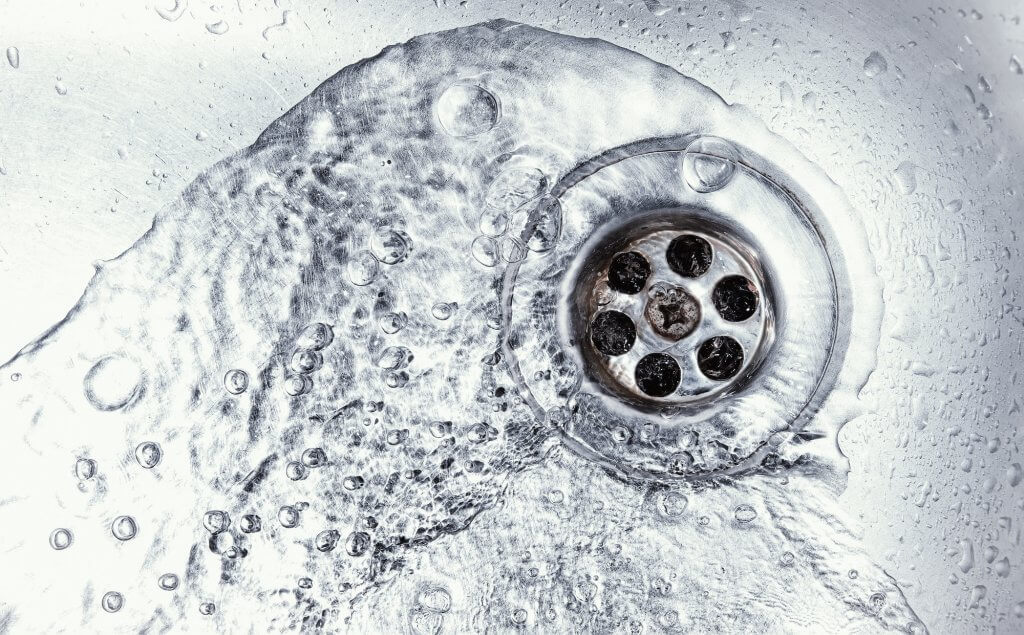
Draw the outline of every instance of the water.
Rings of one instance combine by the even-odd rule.
[[[61,569],[60,587],[45,599],[87,616],[90,627],[136,629],[156,615],[172,624],[266,632],[305,618],[331,629],[495,630],[754,630],[766,623],[801,624],[812,630],[950,629],[960,618],[1014,628],[1019,555],[1013,490],[1021,480],[1013,437],[996,422],[1019,415],[1000,383],[999,357],[1013,339],[1014,263],[999,237],[1000,205],[982,206],[978,191],[937,181],[937,168],[914,153],[913,131],[887,136],[844,119],[843,105],[857,99],[808,80],[815,57],[790,75],[796,112],[755,101],[728,109],[710,92],[638,57],[593,43],[554,44],[527,29],[480,29],[466,40],[508,38],[502,56],[529,52],[511,82],[463,60],[457,39],[439,60],[435,37],[396,49],[319,90],[317,98],[353,100],[327,119],[313,98],[266,134],[260,144],[207,172],[132,251],[105,264],[68,321],[0,372],[0,405],[30,452],[9,463],[39,478],[21,480],[39,505],[11,504],[25,518],[25,559]],[[623,478],[621,460],[605,448],[567,449],[560,432],[580,424],[571,398],[587,391],[571,358],[549,347],[562,331],[545,321],[550,305],[527,299],[558,286],[557,264],[588,230],[581,203],[618,190],[617,207],[628,210],[649,179],[703,188],[727,205],[738,185],[760,193],[746,201],[786,203],[772,184],[755,191],[762,172],[815,201],[847,252],[867,257],[844,271],[859,303],[849,328],[864,349],[844,361],[816,415],[796,436],[785,428],[794,412],[767,400],[729,414],[742,423],[752,410],[771,413],[747,426],[674,425],[680,414],[668,410],[609,439],[643,449],[681,478]],[[696,23],[702,50],[737,56],[759,49],[768,57],[776,36],[795,47],[798,36],[763,27],[761,9],[728,6],[721,17],[665,2],[637,4],[637,11]],[[897,101],[901,84],[917,81],[907,54],[876,43],[849,53],[851,73]],[[986,120],[1006,127],[997,104],[1008,77],[984,70],[990,94],[968,73],[974,102],[945,136],[946,112],[933,129],[966,152]],[[575,169],[609,148],[676,136],[663,161],[634,149],[559,193],[559,213],[539,201]],[[730,468],[767,438],[772,470],[738,472],[710,486],[690,477]],[[687,153],[692,131],[727,138],[760,172],[711,152]],[[727,95],[745,91],[685,60],[686,39],[651,56],[676,63]],[[18,623],[53,627],[60,616],[34,609],[36,596],[4,587]],[[887,510],[864,537],[844,508]],[[903,210],[938,239],[911,250]],[[951,317],[981,310],[987,299],[1005,307],[1005,322]],[[831,173],[844,193],[816,168],[862,152],[873,156]],[[960,297],[948,310],[900,298],[918,290],[931,297]],[[600,68],[553,82],[549,66],[556,55],[572,56],[556,68]],[[47,541],[56,526],[75,532],[71,547],[57,552]],[[487,195],[508,169],[519,170],[506,198]],[[884,52],[889,69],[869,76],[865,60],[874,49]],[[803,264],[812,282],[821,261],[794,249],[791,265]],[[507,223],[482,224],[483,212],[507,201]],[[122,542],[110,522],[130,513],[134,538]],[[802,401],[806,369],[780,379]],[[156,443],[162,457],[149,469],[134,451]],[[974,241],[978,208],[989,209],[987,240]],[[991,197],[1020,200],[992,176]],[[431,51],[429,67],[414,73],[418,50]],[[499,293],[513,273],[522,297]],[[934,20],[982,21],[950,10]],[[928,595],[957,597],[939,612]],[[986,275],[966,276],[968,262],[983,263]],[[875,499],[859,508],[844,490]],[[360,108],[384,84],[394,91]],[[820,350],[805,341],[792,358]],[[305,478],[290,479],[292,465],[305,467]],[[111,588],[121,599],[109,614]],[[983,101],[994,119],[975,113]]]

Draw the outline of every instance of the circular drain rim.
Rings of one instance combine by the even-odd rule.
[[[833,438],[832,444],[814,444],[814,453],[840,476],[845,457],[833,455],[834,435],[852,410],[847,399],[829,397],[857,390],[868,378],[873,358],[870,341],[877,341],[877,330],[881,320],[880,301],[870,301],[881,295],[881,285],[872,267],[873,258],[867,240],[844,193],[820,169],[763,126],[743,145],[736,144],[736,167],[767,184],[794,214],[797,222],[809,231],[822,256],[829,284],[829,304],[832,309],[828,332],[828,346],[815,379],[780,432],[759,439],[753,447],[727,464],[694,472],[673,473],[646,465],[637,465],[603,454],[570,428],[586,394],[573,393],[573,398],[554,405],[545,393],[546,407],[525,378],[517,352],[513,305],[520,270],[536,258],[507,267],[504,278],[502,310],[506,325],[502,348],[514,377],[523,389],[523,397],[539,417],[545,418],[560,431],[563,442],[572,449],[624,478],[642,481],[701,481],[744,472],[755,468],[786,443],[806,445],[811,440]],[[681,158],[689,143],[701,135],[691,134],[668,138],[649,139],[610,149],[578,166],[558,181],[548,195],[559,200],[568,190],[603,169],[629,159],[669,153]],[[855,308],[851,303],[853,286],[868,301]],[[866,343],[855,356],[849,345],[854,334]],[[861,249],[858,259],[850,260],[844,256],[849,244]],[[666,414],[669,418],[687,414],[678,410]],[[550,279],[552,272],[549,264],[543,278]],[[791,176],[794,172],[804,177],[798,182]],[[839,243],[836,236],[842,234],[847,245]],[[798,434],[814,421],[807,434]],[[746,113],[734,111],[739,117],[752,117]]]

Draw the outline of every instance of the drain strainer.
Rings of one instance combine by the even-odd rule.
[[[770,347],[773,332],[772,295],[753,249],[713,222],[677,209],[640,223],[635,220],[606,237],[607,244],[595,246],[575,283],[576,324],[571,325],[588,366],[606,389],[642,407],[700,403],[738,388]]]
[[[835,245],[824,215],[776,165],[742,146],[716,138],[685,137],[652,141],[608,152],[566,175],[550,192],[562,208],[561,233],[551,250],[528,258],[506,273],[508,324],[507,351],[534,408],[546,411],[572,448],[631,477],[692,479],[736,470],[760,461],[781,431],[798,432],[827,396],[849,335],[839,305],[849,294],[843,266],[827,245]]]

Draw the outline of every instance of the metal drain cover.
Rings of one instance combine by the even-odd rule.
[[[701,478],[751,465],[780,431],[797,431],[827,391],[829,362],[844,336],[838,307],[844,272],[826,250],[828,228],[817,211],[785,185],[770,162],[739,146],[718,138],[683,138],[645,143],[611,152],[567,175],[552,191],[563,209],[561,235],[551,252],[522,262],[505,276],[510,296],[508,350],[536,407],[547,410],[572,448],[627,475],[643,478]]]

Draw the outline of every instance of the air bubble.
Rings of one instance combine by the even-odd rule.
[[[327,457],[325,452],[322,448],[316,447],[306,449],[302,454],[301,460],[304,465],[310,468],[317,468],[327,464]]]
[[[715,307],[722,318],[730,322],[739,322],[750,318],[756,311],[758,304],[758,295],[757,290],[753,283],[743,276],[734,275],[725,277],[717,283],[712,293],[712,300]]]
[[[224,379],[225,389],[231,394],[235,395],[240,394],[246,390],[249,382],[247,373],[239,369],[231,369],[225,374]]]
[[[378,358],[376,363],[379,368],[390,370],[394,370],[404,368],[412,361],[414,356],[410,350],[403,346],[389,346],[383,350]]]
[[[331,344],[334,338],[333,328],[327,324],[318,322],[307,325],[296,339],[297,347],[319,351],[325,348]]]
[[[210,510],[205,513],[203,519],[203,525],[209,533],[216,534],[225,531],[230,525],[230,519],[227,513],[221,510]]]
[[[736,521],[742,524],[746,524],[751,522],[757,518],[757,512],[750,504],[739,504],[734,511],[734,517]]]
[[[199,609],[199,613],[205,616],[213,615],[216,609],[215,604],[211,602],[205,602],[200,605]]]
[[[501,241],[499,245],[499,254],[502,260],[509,263],[516,263],[522,261],[526,256],[528,252],[520,240],[511,236],[505,236]]]
[[[658,508],[659,513],[663,516],[668,518],[680,516],[686,509],[689,502],[687,497],[679,492],[664,492],[660,497]]]
[[[60,528],[53,530],[49,537],[49,543],[52,549],[60,551],[66,549],[73,543],[73,535],[70,530],[63,528]]]
[[[290,461],[286,466],[285,472],[287,477],[291,480],[294,481],[304,480],[308,475],[308,470],[302,463],[295,461]]]
[[[229,26],[227,22],[223,20],[216,21],[218,22],[210,23],[205,25],[206,30],[212,34],[217,35],[222,35],[229,30]]]
[[[729,183],[735,171],[738,160],[738,155],[733,145],[723,139],[708,136],[698,138],[689,144],[683,154],[682,161],[683,179],[690,188],[699,193],[708,193],[721,189]]]
[[[652,272],[651,266],[647,259],[640,253],[631,251],[618,254],[611,260],[608,273],[608,285],[611,289],[620,293],[631,295],[638,293],[643,289]]]
[[[300,396],[308,392],[312,387],[312,380],[309,376],[300,374],[289,374],[284,379],[284,390],[286,394],[293,397]]]
[[[359,531],[360,532],[352,532],[348,537],[346,541],[346,553],[351,556],[357,557],[366,553],[370,545],[370,537],[367,533]]]
[[[485,215],[489,209],[493,216],[502,215],[507,223],[509,214],[542,195],[547,188],[548,181],[540,169],[516,167],[504,170],[492,181],[485,196]],[[500,235],[504,230],[496,234],[488,235]]]
[[[350,281],[357,286],[366,286],[372,283],[377,277],[379,273],[379,261],[375,258],[371,252],[363,250],[353,255],[347,264],[347,271]]]
[[[432,436],[436,438],[442,438],[451,433],[452,422],[448,421],[434,421],[429,424],[429,430]]]
[[[486,236],[478,236],[473,242],[471,246],[471,252],[474,259],[481,264],[487,267],[492,267],[497,265],[499,261],[498,244],[493,238]]]
[[[449,134],[455,137],[469,137],[481,134],[490,130],[496,125],[500,117],[500,106],[496,97],[485,88],[469,82],[457,82],[446,88],[436,103],[436,115],[443,129]]]
[[[159,444],[155,442],[147,441],[139,444],[135,451],[135,456],[137,461],[140,466],[146,469],[151,469],[157,465],[162,460],[162,450]]]
[[[886,72],[888,68],[887,60],[877,51],[873,51],[865,58],[863,65],[864,74],[869,78],[873,78]]]
[[[76,460],[75,471],[76,477],[81,480],[88,480],[93,478],[96,474],[97,470],[97,466],[94,460],[87,458],[80,458]]]
[[[622,355],[632,349],[636,339],[636,328],[632,320],[624,313],[617,311],[605,311],[598,314],[591,324],[591,339],[596,349],[605,355],[614,356]]]
[[[733,338],[726,336],[716,336],[705,341],[700,347],[697,354],[698,367],[704,375],[713,380],[720,381],[734,377],[741,369],[744,359],[744,353],[740,344]]]
[[[262,524],[260,517],[254,514],[246,514],[242,516],[239,526],[242,532],[247,534],[260,532]]]
[[[115,518],[111,525],[111,531],[115,538],[121,541],[127,541],[132,539],[137,535],[138,527],[134,518],[127,515],[123,515]]]
[[[436,319],[442,321],[450,319],[458,306],[454,303],[438,302],[431,307],[431,315]]]
[[[672,356],[662,353],[653,353],[645,356],[638,363],[635,370],[635,378],[637,385],[644,393],[653,397],[665,397],[673,393],[679,385],[681,380],[681,370],[677,362]]]
[[[404,329],[408,323],[408,317],[406,313],[402,312],[390,312],[380,317],[378,323],[382,331],[387,334],[394,334]]]
[[[100,359],[86,374],[84,380],[84,387],[86,398],[97,409],[103,411],[113,411],[124,407],[135,398],[138,393],[142,379],[141,371],[135,363],[118,354]]]
[[[301,374],[308,374],[316,371],[322,366],[323,360],[322,355],[318,352],[313,350],[299,349],[293,353],[290,363],[291,370]]]
[[[286,528],[294,528],[299,524],[300,518],[299,512],[295,507],[286,505],[281,507],[279,510],[278,519],[281,525]]]
[[[314,542],[317,550],[326,553],[334,550],[340,539],[340,532],[334,529],[322,531],[316,535]]]
[[[159,588],[166,591],[173,591],[179,586],[179,578],[176,574],[170,573],[165,573],[159,577],[157,583]]]
[[[712,248],[709,242],[699,236],[686,234],[679,236],[671,241],[666,251],[666,259],[670,269],[677,274],[686,278],[696,278],[707,272],[711,265],[713,256]]]
[[[103,610],[109,613],[114,613],[120,610],[124,604],[124,599],[121,593],[115,591],[111,591],[104,594],[101,599],[101,606]]]
[[[403,231],[385,228],[373,233],[370,244],[370,250],[373,256],[380,262],[387,265],[393,265],[403,262],[408,256],[411,249],[411,242],[408,236]]]

